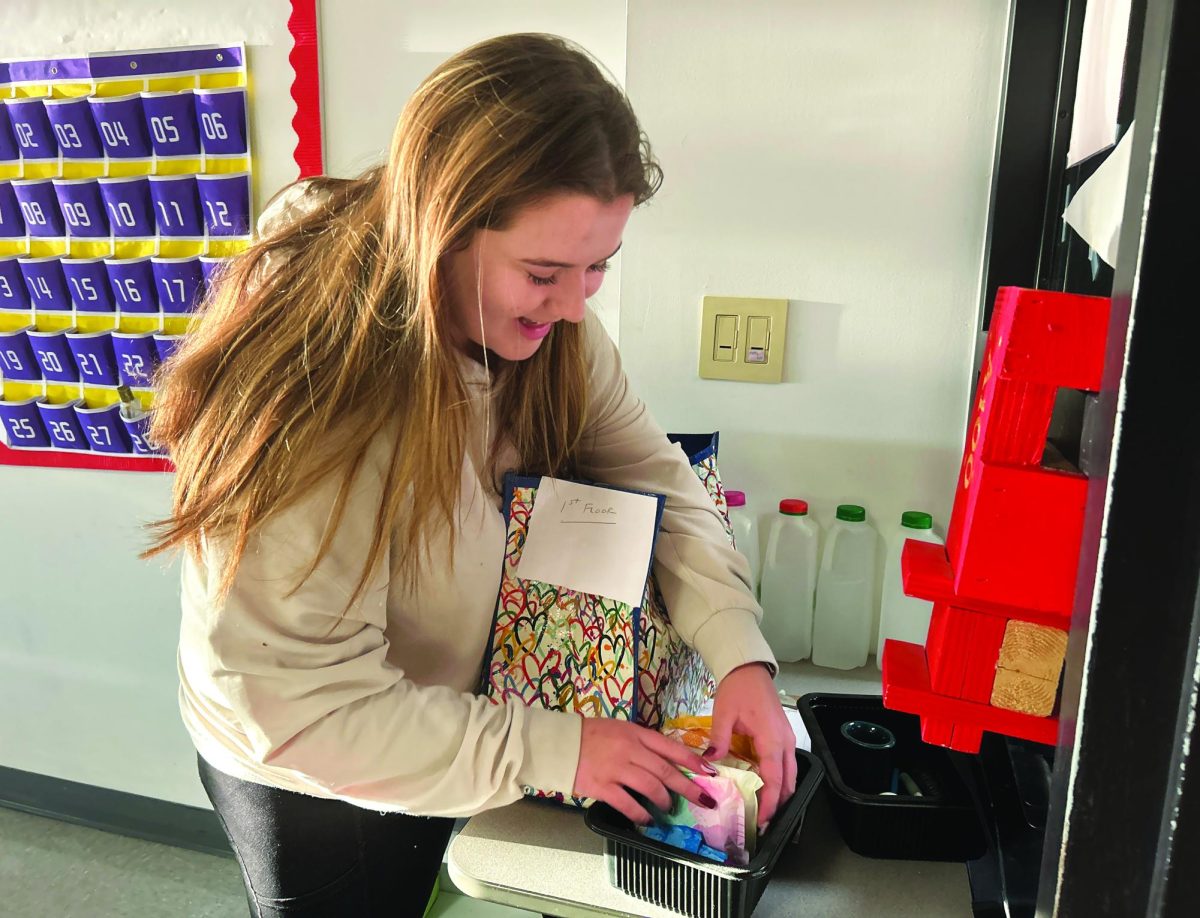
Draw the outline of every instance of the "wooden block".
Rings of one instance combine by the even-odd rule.
[[[1006,626],[997,661],[998,668],[1034,677],[1057,684],[1061,673],[1067,645],[1067,633],[1062,630],[1013,619]]]
[[[1006,710],[1018,712],[1040,717],[1047,717],[1052,713],[1057,695],[1058,683],[1006,669],[997,669],[991,699],[991,706]]]

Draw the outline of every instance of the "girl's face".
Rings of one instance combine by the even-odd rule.
[[[478,230],[465,248],[447,253],[441,260],[449,290],[456,344],[469,352],[473,342],[508,360],[524,360],[533,355],[558,321],[581,322],[585,315],[585,301],[599,289],[608,263],[620,247],[623,231],[633,208],[632,194],[607,203],[584,194],[563,192],[522,209],[504,230]]]

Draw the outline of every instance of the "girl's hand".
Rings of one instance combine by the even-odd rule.
[[[781,702],[766,664],[754,663],[738,667],[726,675],[718,686],[714,707],[710,749],[704,755],[717,760],[727,754],[732,734],[736,732],[751,737],[759,760],[759,772],[765,784],[759,791],[758,823],[760,831],[773,818],[780,804],[790,798],[795,791],[797,771],[794,733],[783,711]]]
[[[716,770],[680,742],[649,729],[628,722],[601,718],[583,718],[580,755],[573,792],[577,796],[597,798],[610,805],[635,823],[646,824],[652,821],[651,815],[629,792],[634,791],[666,813],[672,808],[671,791],[701,806],[712,808],[716,803],[676,767],[681,766],[695,773],[715,774]]]

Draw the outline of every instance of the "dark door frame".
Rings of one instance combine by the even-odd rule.
[[[1196,172],[1200,157],[1195,116],[1200,87],[1195,65],[1200,42],[1200,5],[1192,0],[1148,0],[1137,87],[1131,168],[1114,283],[1104,385],[1098,400],[1099,453],[1089,492],[1084,540],[1064,684],[1060,735],[1039,894],[1039,916],[1170,916],[1194,913],[1200,896],[1196,760],[1197,647],[1200,642],[1200,394],[1194,333],[1195,287],[1191,269],[1199,236],[1190,220],[1198,204]]]

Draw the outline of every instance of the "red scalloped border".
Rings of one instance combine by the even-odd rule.
[[[293,47],[288,58],[294,72],[291,95],[296,104],[296,113],[291,122],[297,136],[294,159],[299,169],[299,179],[322,174],[323,164],[318,33],[316,0],[291,0],[292,12],[287,25],[293,38]]]

